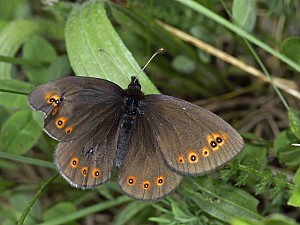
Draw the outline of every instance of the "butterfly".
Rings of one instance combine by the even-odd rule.
[[[132,77],[127,89],[123,89],[115,83],[99,78],[71,76],[54,80],[36,87],[29,95],[28,99],[29,103],[35,110],[45,112],[44,129],[51,137],[59,141],[54,154],[54,162],[61,175],[75,188],[92,189],[110,180],[116,168],[119,169],[117,182],[124,193],[135,199],[150,201],[159,200],[175,190],[185,176],[198,176],[206,174],[222,166],[237,156],[244,149],[244,141],[239,133],[220,117],[205,109],[181,99],[175,97],[159,94],[144,95],[137,77]]]

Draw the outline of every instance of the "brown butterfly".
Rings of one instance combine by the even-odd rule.
[[[106,182],[111,178],[116,167],[119,167],[118,183],[123,192],[136,199],[145,200],[159,200],[174,190],[180,183],[184,176],[198,176],[206,174],[222,166],[237,156],[244,147],[244,141],[238,132],[222,119],[211,112],[188,102],[174,97],[158,94],[144,95],[141,91],[141,85],[136,77],[132,77],[131,81],[126,90],[109,81],[97,78],[79,77],[65,77],[38,86],[29,96],[29,103],[34,109],[45,113],[44,129],[50,136],[59,141],[54,154],[55,163],[62,176],[74,187],[85,189],[93,188]]]

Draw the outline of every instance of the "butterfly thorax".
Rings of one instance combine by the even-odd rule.
[[[137,77],[132,77],[132,80],[128,87],[125,91],[124,102],[124,114],[121,120],[122,125],[121,126],[120,135],[118,140],[117,151],[117,156],[116,165],[119,166],[125,157],[125,156],[127,152],[129,143],[131,136],[131,131],[136,119],[137,115],[142,113],[141,112],[139,108],[141,101],[144,97],[144,95],[141,91],[141,86],[139,83],[138,79],[135,78]]]
[[[137,115],[137,114],[139,111],[139,107],[140,101],[144,96],[144,95],[141,91],[141,85],[140,85],[138,80],[136,77],[132,77],[132,80],[128,87],[125,91],[126,94],[124,104],[125,102],[125,114],[128,115]]]

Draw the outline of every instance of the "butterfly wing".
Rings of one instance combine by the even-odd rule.
[[[97,186],[109,180],[113,174],[115,167],[117,148],[117,142],[119,134],[119,124],[121,115],[117,108],[113,108],[115,110],[110,112],[110,118],[106,117],[107,120],[98,125],[92,130],[76,139],[69,142],[61,142],[57,145],[54,156],[56,166],[61,174],[72,186],[85,189]]]
[[[183,100],[174,97],[163,95],[146,95],[144,101],[142,111],[150,124],[153,131],[166,164],[173,170],[183,175],[201,175],[209,172],[223,165],[237,156],[241,152],[244,147],[244,141],[238,132],[222,119],[209,111]]]
[[[45,113],[45,117],[44,128],[50,136],[61,141],[57,146],[54,155],[56,165],[61,174],[72,186],[84,188],[91,188],[105,182],[112,176],[115,166],[117,146],[117,142],[119,134],[119,123],[122,115],[123,97],[124,91],[117,85],[108,81],[100,79],[83,77],[65,77],[38,86],[29,96],[29,102],[32,107],[37,110]]]
[[[75,139],[93,129],[99,124],[109,119],[109,113],[115,107],[121,107],[123,91],[120,87],[113,83],[103,79],[82,77],[65,77],[40,85],[29,95],[28,99],[29,103],[34,109],[45,113],[44,129],[52,138],[62,141],[70,141]]]
[[[128,151],[120,167],[118,181],[121,190],[128,195],[136,199],[143,200],[159,200],[174,190],[180,183],[182,179],[182,176],[171,170],[166,166],[160,153],[160,149],[155,140],[149,123],[146,119],[144,115],[138,115],[131,131],[132,135],[129,144]]]

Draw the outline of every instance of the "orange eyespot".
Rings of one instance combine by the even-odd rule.
[[[142,184],[142,188],[145,190],[147,190],[151,189],[151,182],[148,180],[144,181]]]
[[[71,134],[73,130],[74,126],[70,126],[65,129],[66,134]]]
[[[213,134],[214,139],[220,148],[221,147],[225,144],[225,142],[227,139],[227,134],[223,132],[218,134],[214,133]]]
[[[134,186],[136,184],[137,180],[138,179],[134,176],[128,176],[127,180],[127,184],[131,186]]]
[[[79,163],[79,159],[77,157],[73,157],[70,162],[71,167],[74,169],[76,169],[77,168]]]
[[[98,168],[94,168],[92,171],[92,176],[97,179],[98,178],[100,177],[100,169]]]
[[[68,119],[65,117],[58,117],[55,121],[55,126],[60,129],[64,127]]]
[[[188,153],[188,162],[191,163],[195,163],[199,162],[199,158],[197,153],[193,150],[190,150]]]
[[[227,134],[225,132],[217,133],[213,132],[215,133],[212,133],[212,135],[215,140],[219,137],[221,138],[225,141],[227,138]]]
[[[52,113],[52,116],[56,115],[58,111],[58,106],[55,106],[54,109],[53,108],[51,115]]]
[[[49,93],[46,93],[44,97],[47,102],[47,104],[53,104],[51,105],[56,106],[60,101],[61,97],[59,95],[51,93],[47,92]]]
[[[204,158],[209,157],[210,153],[209,149],[207,147],[203,147],[202,150],[202,155]]]
[[[81,173],[84,177],[85,176],[88,174],[88,167],[87,166],[83,166],[81,169]]]
[[[165,180],[164,176],[160,176],[158,177],[157,177],[156,181],[156,185],[159,186],[163,186],[165,182]]]
[[[179,155],[177,159],[177,162],[181,164],[185,163],[185,161],[183,155]]]
[[[212,133],[211,135],[207,135],[207,142],[209,146],[213,151],[217,151],[221,149],[220,148],[224,145],[227,138],[227,134],[223,132],[224,133],[214,133],[216,132]]]
[[[211,135],[207,135],[207,142],[210,149],[214,151],[218,151],[220,147],[216,141],[215,138],[217,138],[219,135],[216,133],[212,133]]]

